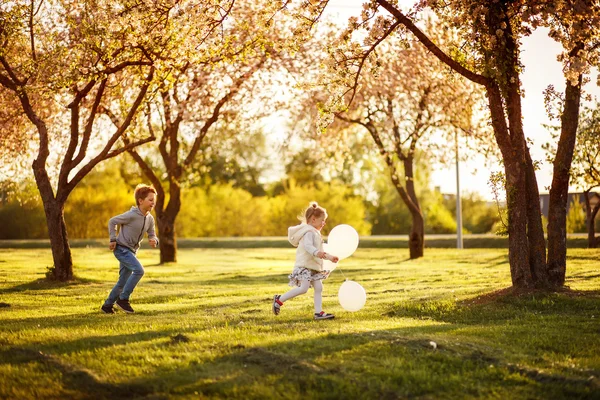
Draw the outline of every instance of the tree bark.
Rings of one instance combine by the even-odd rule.
[[[582,77],[580,74],[577,86],[573,86],[567,80],[565,96],[565,106],[561,118],[561,131],[555,159],[553,165],[553,177],[549,199],[548,230],[548,254],[547,261],[551,284],[558,286],[564,285],[566,272],[566,255],[567,251],[566,236],[566,221],[568,201],[568,192],[571,166],[576,140],[579,116]]]
[[[422,258],[424,254],[424,220],[415,189],[414,181],[413,158],[411,154],[410,156],[405,157],[403,161],[406,179],[406,191],[411,201],[412,206],[407,204],[412,217],[412,224],[409,239],[409,251],[410,259]]]
[[[598,202],[592,210],[589,197],[590,190],[585,190],[584,194],[586,209],[586,221],[588,236],[588,248],[597,248],[600,243],[600,237],[595,237],[595,219],[600,209],[600,202]]]
[[[496,84],[489,84],[486,89],[495,137],[502,153],[506,181],[505,188],[507,197],[509,260],[512,282],[514,287],[521,288],[530,288],[536,285],[535,276],[532,272],[532,260],[534,265],[544,266],[544,257],[540,260],[530,257],[531,245],[540,245],[537,240],[530,242],[528,227],[532,218],[531,210],[528,206],[531,192],[527,189],[533,185],[537,187],[530,159],[520,125],[514,122],[514,118],[520,119],[520,114],[513,115],[509,114],[509,120],[512,126],[509,130],[500,90]],[[540,220],[539,224],[541,228],[541,216],[537,215]],[[539,208],[539,199],[535,199],[537,203]],[[511,107],[516,107],[513,103]]]
[[[424,256],[424,219],[421,213],[416,213],[411,210],[412,222],[411,230],[409,238],[409,255],[410,259],[416,259]]]
[[[161,264],[168,262],[177,262],[177,244],[175,226],[175,216],[170,216],[163,212],[160,216],[157,211],[157,220],[159,236],[160,260]]]
[[[508,159],[505,156],[504,160],[506,179],[507,207],[508,211],[508,229],[509,259],[512,283],[514,287],[521,288],[527,288],[535,286],[530,268],[529,240],[527,234],[527,194],[525,170],[525,163],[516,157]]]
[[[530,251],[530,266],[534,281],[535,287],[548,287],[550,284],[549,274],[546,262],[546,245],[541,216],[542,215],[540,203],[540,199],[537,181],[535,175],[535,170],[528,148],[526,151],[526,165],[527,171],[526,176],[527,196],[528,236]]]
[[[175,221],[181,207],[181,189],[179,183],[182,169],[176,166],[174,169],[169,169],[170,186],[169,187],[169,201],[165,209],[164,203],[157,207],[157,215],[159,232],[160,248],[160,263],[173,262],[177,262],[177,246],[175,225]]]
[[[64,217],[64,203],[58,201],[44,202],[44,206],[53,256],[54,266],[52,270],[52,278],[59,281],[69,281],[74,278],[72,257]]]
[[[51,269],[51,278],[60,281],[68,281],[73,279],[73,265],[64,216],[64,209],[65,201],[57,200],[54,195],[50,181],[45,168],[37,158],[33,164],[33,170],[36,181],[42,200],[44,208],[54,264]]]

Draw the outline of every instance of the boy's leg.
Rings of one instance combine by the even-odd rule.
[[[124,266],[125,265],[120,261],[119,278],[117,282],[111,291],[109,295],[104,304],[106,306],[110,306],[112,307],[119,297],[127,281],[132,274],[132,271]]]
[[[121,255],[120,261],[127,269],[131,271],[130,275],[126,281],[122,291],[119,296],[119,299],[124,300],[128,300],[131,294],[143,276],[145,271],[143,267],[135,255],[135,254],[128,250],[123,250],[125,251]]]
[[[322,297],[323,285],[321,281],[317,280],[312,282],[312,283],[314,290],[314,306],[315,314],[317,314],[323,311],[322,308]]]

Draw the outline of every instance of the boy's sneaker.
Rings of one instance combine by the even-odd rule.
[[[130,304],[129,300],[118,299],[116,302],[116,305],[120,308],[127,313],[134,313],[134,311]]]
[[[106,314],[115,314],[115,312],[112,305],[103,305],[101,308],[102,311]]]
[[[315,313],[314,315],[314,319],[317,320],[332,319],[336,317],[332,314],[324,313],[326,312],[322,311],[319,313]]]
[[[280,309],[283,304],[279,299],[281,296],[279,295],[275,295],[273,299],[272,310],[275,315],[279,315],[280,311]]]

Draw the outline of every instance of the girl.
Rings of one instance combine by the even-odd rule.
[[[272,308],[274,314],[278,315],[284,302],[301,294],[306,294],[311,284],[314,289],[314,320],[333,319],[334,315],[326,313],[322,310],[322,297],[323,285],[321,281],[328,277],[329,271],[323,270],[323,258],[335,263],[339,261],[338,257],[323,252],[323,243],[320,233],[326,222],[327,216],[326,210],[315,202],[311,202],[305,213],[301,224],[288,228],[288,241],[297,248],[295,266],[289,277],[289,286],[296,287],[281,295],[275,295]]]

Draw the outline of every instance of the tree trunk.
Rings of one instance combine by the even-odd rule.
[[[540,198],[534,166],[528,148],[525,153],[527,164],[527,172],[526,176],[527,194],[528,235],[530,256],[530,267],[533,277],[534,285],[538,287],[548,287],[550,279],[546,259],[546,245],[541,216]]]
[[[163,210],[164,202],[164,198],[157,201],[157,206],[156,210],[158,222],[160,255],[160,263],[173,262],[177,262],[177,240],[175,228],[175,221],[181,206],[181,190],[178,181],[181,169],[176,167],[173,174],[170,174],[169,197],[168,205]]]
[[[528,232],[528,226],[530,215],[528,208],[529,193],[528,188],[528,183],[535,182],[535,175],[531,176],[528,164],[527,149],[520,122],[520,113],[516,112],[519,106],[517,94],[510,99],[513,103],[506,106],[510,110],[508,114],[511,127],[508,125],[500,89],[496,84],[490,84],[486,89],[495,137],[502,154],[506,181],[505,185],[508,216],[508,230],[509,262],[513,287],[526,288],[533,287],[535,283],[531,268],[530,243]],[[541,227],[541,215],[537,215],[540,220]],[[544,260],[542,256],[542,265]]]
[[[513,158],[507,159],[505,156],[504,160],[506,179],[507,207],[508,211],[508,228],[509,260],[512,283],[515,288],[526,288],[533,287],[534,283],[530,268],[530,264],[529,239],[527,233],[527,194],[525,170],[523,161]]]
[[[414,182],[413,157],[412,154],[403,159],[403,164],[405,172],[406,182],[406,191],[411,201],[407,203],[405,202],[409,208],[412,218],[411,232],[409,238],[409,249],[410,259],[422,258],[424,254],[424,220],[416,193]]]
[[[588,236],[588,248],[597,248],[600,243],[600,237],[596,238],[595,233],[595,218],[598,213],[600,209],[600,202],[598,202],[592,210],[589,197],[590,190],[585,190],[584,194],[586,209],[586,221]]]
[[[409,238],[409,251],[410,259],[416,259],[424,256],[424,219],[421,212],[415,213],[411,210],[412,219],[412,223],[411,230]]]
[[[558,286],[564,285],[566,272],[566,255],[567,251],[566,236],[566,221],[568,202],[568,192],[572,159],[576,140],[581,92],[582,77],[580,74],[577,86],[572,86],[567,80],[565,96],[565,106],[561,118],[561,131],[555,159],[553,165],[553,177],[549,199],[548,230],[548,255],[547,262],[549,270],[551,284]]]
[[[518,91],[513,87],[507,99],[506,114],[500,90],[497,85],[490,85],[486,88],[495,136],[502,153],[506,180],[506,190],[508,217],[509,251],[509,261],[513,286],[517,288],[530,288],[543,285],[547,278],[547,268],[545,260],[545,248],[537,187],[534,168],[525,140],[521,124],[520,101]]]
[[[157,214],[159,239],[160,259],[161,264],[168,262],[177,262],[177,245],[175,227],[175,216],[169,216],[164,212],[160,217]]]
[[[35,180],[43,202],[54,265],[51,270],[52,278],[61,281],[68,281],[73,279],[73,264],[64,217],[64,208],[65,200],[56,200],[49,178],[45,169],[45,162],[40,161],[40,157],[33,162],[33,169]]]
[[[60,281],[68,281],[74,279],[73,270],[73,264],[64,217],[64,204],[57,201],[53,201],[49,204],[44,201],[44,206],[53,256],[54,266],[52,273],[54,279]]]

